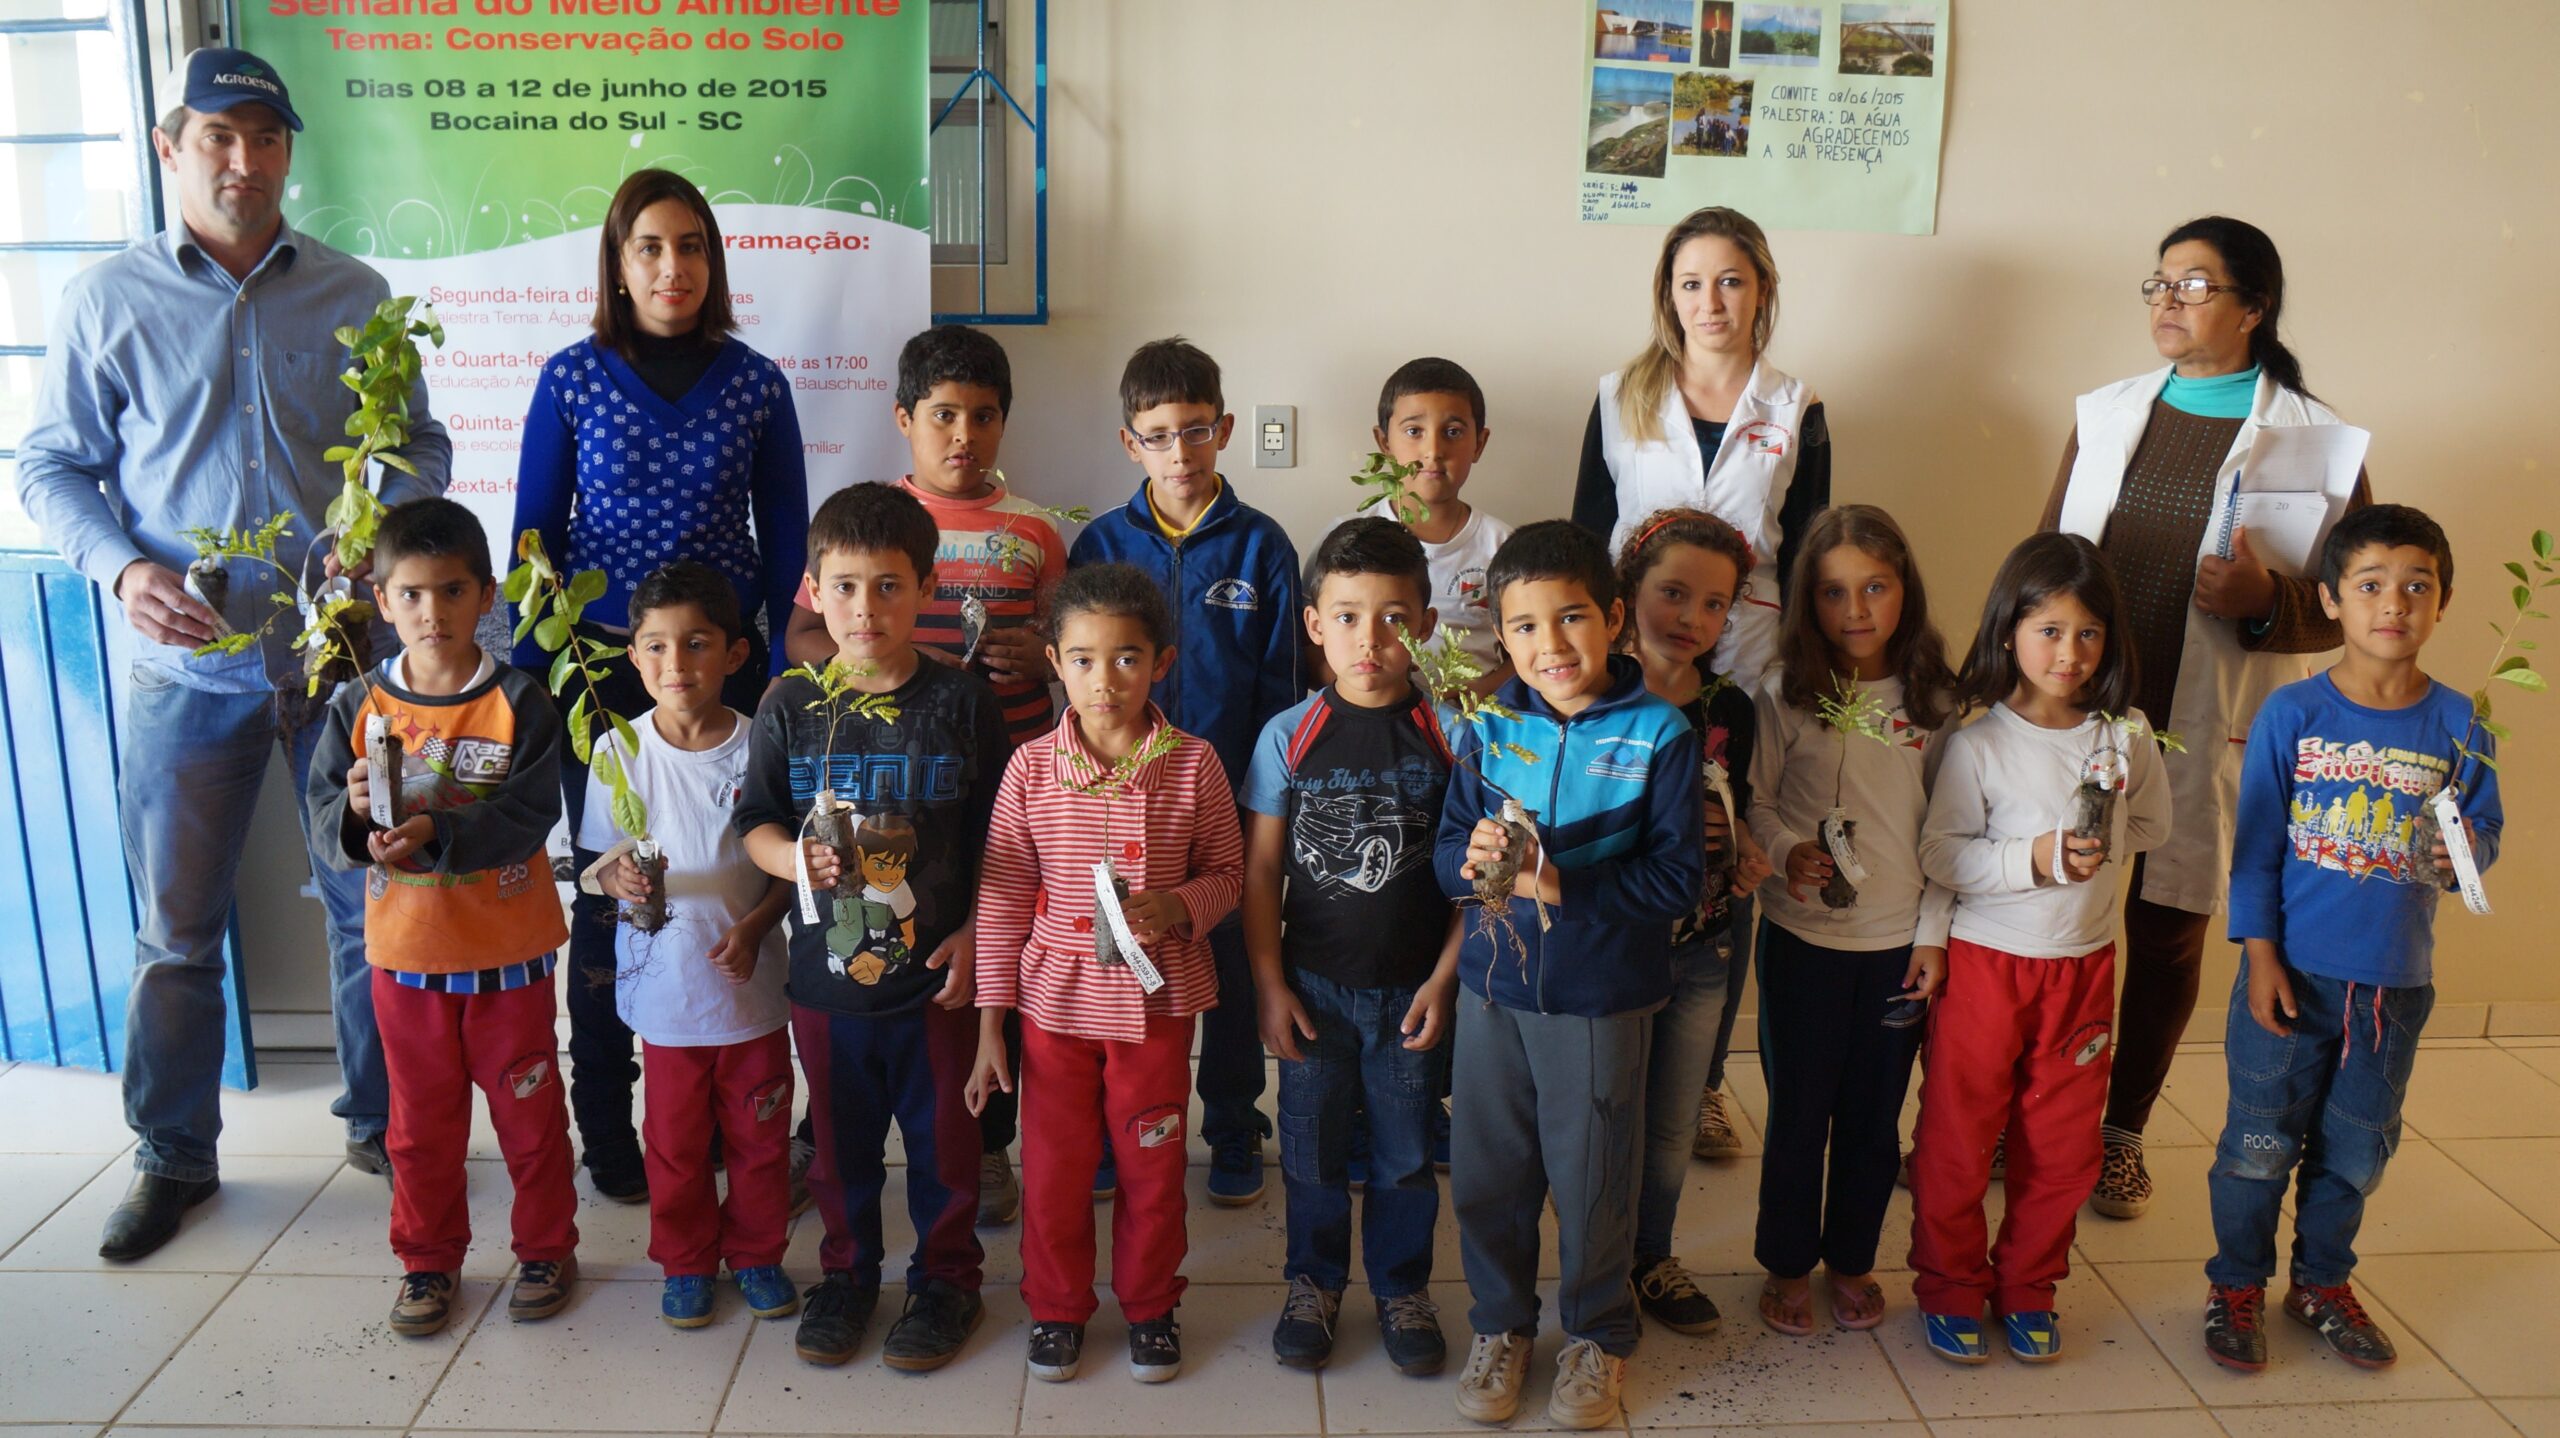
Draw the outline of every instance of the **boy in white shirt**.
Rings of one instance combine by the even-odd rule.
[[[721,702],[721,682],[744,663],[749,650],[733,588],[714,569],[680,560],[642,580],[628,606],[633,626],[628,655],[657,707],[631,720],[638,751],[627,753],[600,719],[596,747],[614,746],[631,790],[646,805],[644,828],[666,867],[654,882],[615,829],[613,795],[599,768],[590,768],[579,845],[610,854],[593,873],[596,887],[631,906],[663,898],[664,924],[645,932],[626,915],[615,931],[617,1015],[642,1039],[647,1102],[643,1131],[651,1213],[650,1257],[665,1273],[661,1317],[676,1327],[698,1327],[711,1320],[713,1280],[724,1257],[754,1313],[772,1319],[796,1311],[799,1297],[780,1265],[787,1241],[792,1088],[784,943],[778,928],[791,888],[757,869],[729,821],[745,779],[751,722]],[[724,1148],[729,1194],[720,1200],[711,1162],[715,1134]]]

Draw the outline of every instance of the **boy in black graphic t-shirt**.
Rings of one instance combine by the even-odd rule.
[[[1432,1051],[1448,1031],[1459,932],[1430,860],[1452,758],[1430,698],[1414,686],[1403,633],[1427,639],[1433,624],[1426,553],[1410,531],[1388,519],[1347,520],[1328,535],[1306,568],[1304,625],[1337,677],[1333,685],[1269,721],[1255,746],[1242,795],[1248,821],[1244,932],[1258,990],[1263,1042],[1281,1061],[1279,1105],[1291,1289],[1273,1339],[1275,1355],[1291,1367],[1318,1368],[1329,1358],[1336,1311],[1348,1277],[1351,1203],[1347,1176],[1353,1128],[1365,1116],[1372,1146],[1360,1244],[1390,1359],[1405,1373],[1437,1372],[1446,1353],[1427,1289],[1439,1196],[1432,1165]]]

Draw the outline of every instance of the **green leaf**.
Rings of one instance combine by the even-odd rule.
[[[566,644],[571,631],[568,623],[558,613],[543,618],[535,625],[534,634],[536,642],[546,651],[558,651]]]
[[[589,648],[585,657],[585,662],[591,665],[603,665],[628,653],[627,647],[621,647],[597,645]]]
[[[608,578],[602,569],[590,569],[578,572],[568,583],[567,592],[571,600],[581,606],[590,603],[604,595],[608,587]]]
[[[2549,560],[2554,557],[2554,537],[2549,531],[2537,530],[2532,534],[2531,545],[2534,553],[2539,559]]]
[[[377,461],[414,477],[419,473],[414,464],[399,454],[386,450],[373,456]]]
[[[2520,584],[2514,587],[2511,594],[2515,608],[2520,612],[2525,610],[2529,607],[2531,596],[2531,590],[2529,586]]]
[[[2526,619],[2548,620],[2549,614],[2538,610],[2527,609],[2518,617]]]
[[[324,451],[322,457],[323,462],[332,463],[341,463],[355,456],[359,452],[356,448],[349,446],[332,446]]]
[[[605,716],[610,722],[617,741],[624,753],[636,755],[639,751],[638,737],[629,721],[617,713],[607,710]]]
[[[2512,642],[2515,648],[2525,651],[2533,651],[2538,649],[2538,642],[2531,640],[2519,639]]]
[[[2506,726],[2484,719],[2479,721],[2482,729],[2496,739],[2503,742],[2510,738],[2510,733]]]
[[[571,673],[576,667],[577,651],[575,646],[563,646],[556,656],[549,672],[548,688],[555,695],[565,693]]]
[[[2528,692],[2546,692],[2548,688],[2547,680],[2537,672],[2528,668],[2503,669],[2493,677],[2501,681],[2509,683]]]
[[[574,701],[567,719],[567,727],[573,752],[581,763],[591,763],[592,748],[591,735],[592,716],[589,710],[591,694],[582,693]]]
[[[2509,670],[2529,667],[2529,661],[2520,655],[2511,655],[2499,662],[2493,670],[2493,674],[2505,672]]]
[[[647,807],[638,794],[626,786],[615,789],[612,796],[611,807],[613,821],[622,832],[636,840],[648,838]]]
[[[354,326],[341,326],[333,331],[333,335],[339,344],[350,349],[354,348],[361,332]]]
[[[368,407],[360,407],[357,411],[349,415],[342,428],[344,433],[350,436],[359,437],[366,435],[378,419],[378,412]]]
[[[2508,561],[2503,566],[2513,577],[2521,583],[2530,583],[2530,577],[2523,564],[2513,561]]]
[[[628,781],[617,753],[609,746],[599,746],[592,750],[591,769],[610,788],[625,787]]]
[[[532,574],[530,568],[518,566],[509,571],[501,585],[502,596],[510,603],[521,605],[531,584]]]

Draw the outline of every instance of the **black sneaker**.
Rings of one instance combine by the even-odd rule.
[[[951,1361],[984,1317],[984,1307],[980,1297],[944,1280],[927,1278],[921,1286],[910,1288],[903,1312],[884,1340],[883,1361],[892,1368],[915,1372],[935,1370]]]
[[[1182,1361],[1179,1323],[1169,1314],[1163,1317],[1131,1324],[1129,1332],[1129,1365],[1132,1378],[1144,1383],[1168,1382],[1179,1373]]]
[[[1446,1345],[1437,1317],[1437,1307],[1424,1291],[1378,1299],[1378,1319],[1385,1351],[1398,1372],[1411,1377],[1439,1374],[1445,1364]]]
[[[1712,1333],[1721,1323],[1720,1311],[1675,1257],[1638,1257],[1633,1281],[1639,1306],[1645,1315],[1674,1332],[1693,1335]]]
[[[1028,1366],[1032,1376],[1046,1382],[1065,1382],[1074,1378],[1080,1366],[1084,1332],[1084,1325],[1064,1322],[1035,1322],[1030,1330],[1028,1352]]]
[[[437,1271],[411,1271],[404,1275],[399,1293],[389,1319],[389,1326],[393,1332],[404,1336],[423,1337],[439,1332],[447,1325],[456,1291],[455,1275]]]
[[[1342,1295],[1340,1291],[1322,1289],[1313,1278],[1301,1275],[1291,1280],[1283,1311],[1272,1335],[1272,1349],[1279,1362],[1291,1368],[1310,1370],[1323,1368],[1333,1349],[1335,1325]]]
[[[2229,1286],[2214,1284],[2210,1288],[2204,1323],[2205,1348],[2213,1361],[2225,1367],[2244,1372],[2260,1372],[2267,1364],[2267,1343],[2262,1324],[2265,1295],[2264,1286]]]
[[[392,1179],[392,1168],[383,1136],[376,1135],[362,1139],[347,1139],[344,1146],[345,1161],[348,1167],[362,1173]]]
[[[2368,1316],[2349,1284],[2315,1286],[2296,1283],[2289,1287],[2284,1303],[2285,1313],[2314,1330],[2342,1359],[2359,1368],[2373,1369],[2386,1368],[2396,1362],[2396,1351],[2390,1340]]]
[[[879,1301],[879,1283],[857,1284],[849,1272],[831,1272],[804,1293],[800,1320],[795,1335],[795,1352],[806,1362],[827,1366],[841,1365],[853,1358]]]
[[[643,1161],[636,1145],[628,1150],[618,1148],[601,1151],[589,1148],[584,1161],[592,1185],[598,1194],[617,1203],[630,1204],[645,1203],[648,1197],[647,1175]]]

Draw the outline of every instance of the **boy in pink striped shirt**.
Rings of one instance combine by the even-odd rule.
[[[1186,1245],[1183,1144],[1193,1018],[1220,1002],[1207,933],[1238,904],[1244,855],[1231,786],[1208,744],[1173,727],[1147,695],[1174,660],[1171,619],[1155,583],[1131,565],[1103,564],[1070,571],[1052,599],[1048,658],[1066,688],[1070,710],[1055,730],[1016,749],[998,791],[982,864],[976,933],[980,1048],[968,1095],[973,1110],[994,1090],[1011,1090],[1002,1020],[1018,1007],[1022,1022],[1022,1295],[1031,1315],[1030,1374],[1053,1383],[1076,1376],[1086,1323],[1097,1307],[1091,1185],[1106,1131],[1122,1185],[1114,1213],[1113,1290],[1129,1323],[1130,1371],[1141,1382],[1169,1381],[1181,1368],[1178,1305]],[[1115,875],[1117,917],[1106,911],[1098,890]]]

